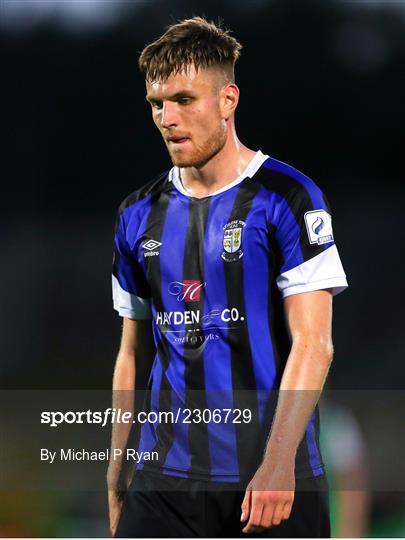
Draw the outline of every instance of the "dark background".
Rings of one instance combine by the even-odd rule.
[[[137,58],[144,45],[162,33],[163,27],[184,16],[204,15],[217,21],[220,17],[244,46],[235,74],[242,93],[236,121],[241,142],[295,166],[316,181],[333,205],[335,237],[350,284],[348,291],[336,298],[334,324],[335,358],[328,381],[330,389],[405,389],[404,348],[404,194],[403,139],[405,80],[404,2],[379,1],[305,0],[128,1],[0,0],[1,78],[1,123],[4,139],[1,163],[2,308],[0,312],[2,389],[109,389],[119,341],[121,320],[112,309],[110,275],[115,212],[125,196],[171,165],[144,98],[144,83],[137,69]],[[374,512],[389,511],[392,504],[376,500]]]

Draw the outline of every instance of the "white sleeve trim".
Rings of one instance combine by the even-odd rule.
[[[116,277],[112,274],[113,306],[120,316],[129,318],[135,320],[140,320],[151,319],[152,315],[150,303],[150,299],[145,299],[132,294],[122,289]]]
[[[343,269],[337,249],[335,245],[307,261],[279,275],[276,281],[283,298],[295,294],[323,289],[330,289],[333,295],[338,294],[348,287],[345,273]]]

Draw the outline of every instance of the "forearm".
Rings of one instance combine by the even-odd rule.
[[[332,298],[329,290],[318,290],[287,296],[284,302],[286,319],[292,342],[292,347],[282,377],[277,405],[263,460],[247,487],[242,506],[242,522],[249,516],[249,521],[243,532],[261,532],[263,528],[280,524],[282,520],[288,519],[292,511],[295,491],[295,465],[297,449],[321,393],[330,365],[332,357],[331,325],[332,317]]]
[[[134,358],[124,354],[120,354],[117,359],[113,380],[113,392],[112,405],[116,410],[121,409],[122,412],[131,412],[131,420],[134,414],[135,386],[135,365]],[[123,462],[129,436],[133,425],[132,420],[128,423],[124,422],[113,422],[112,429],[110,459],[107,476],[108,488],[112,490],[126,489]],[[114,449],[120,449],[121,453],[116,457],[114,453]]]
[[[264,463],[270,463],[276,461],[285,460],[289,461],[293,460],[310,418],[319,399],[325,382],[332,358],[332,347],[330,343],[324,341],[317,336],[301,336],[294,340],[282,379],[274,418],[264,457]]]

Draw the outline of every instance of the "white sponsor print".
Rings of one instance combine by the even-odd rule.
[[[163,326],[196,325],[202,323],[203,326],[210,326],[217,321],[219,322],[228,323],[246,320],[243,315],[241,316],[237,308],[233,307],[234,308],[226,308],[222,310],[214,310],[207,314],[202,316],[200,310],[193,310],[162,312],[156,312],[156,324],[161,327]],[[220,325],[216,328],[222,328]]]
[[[321,245],[333,241],[332,221],[330,215],[325,210],[321,209],[312,211],[306,212],[304,216],[308,237],[310,244],[316,244]]]
[[[215,309],[210,312],[206,314],[202,317],[202,324],[204,325],[208,325],[214,321],[215,321],[215,319],[221,315],[221,311],[219,309]]]
[[[183,312],[182,311],[160,312],[156,312],[156,321],[157,325],[162,326],[171,325],[194,324],[198,324],[200,321],[200,311],[192,311],[188,310]]]
[[[194,345],[198,343],[203,343],[208,341],[219,340],[220,338],[219,334],[212,332],[208,334],[185,333],[185,334],[181,336],[174,336],[174,342],[179,343],[190,343]]]

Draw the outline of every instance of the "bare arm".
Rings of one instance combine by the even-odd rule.
[[[333,356],[333,348],[331,334],[332,308],[332,295],[327,291],[323,290],[293,295],[285,299],[285,308],[287,323],[291,333],[292,347],[282,379],[276,412],[265,455],[265,462],[284,457],[294,458],[299,444],[302,438],[310,417],[321,394]]]
[[[117,409],[120,408],[124,411],[130,411],[132,417],[134,410],[134,397],[136,368],[135,363],[135,349],[137,337],[138,325],[137,321],[124,318],[120,349],[118,353],[115,365],[113,379],[113,387],[112,406]],[[121,449],[124,453],[132,425],[129,423],[114,423],[112,427],[112,433],[110,459],[107,476],[108,488],[117,492],[126,487],[121,476],[123,455],[117,459],[112,459],[114,449]]]
[[[281,383],[276,411],[262,464],[249,485],[242,506],[242,521],[250,519],[243,532],[260,532],[266,528],[280,524],[281,520],[289,518],[294,497],[294,472],[296,452],[322,390],[331,363],[333,352],[331,333],[332,307],[332,297],[330,291],[320,290],[290,296],[285,299],[285,314],[292,341],[291,349]]]
[[[151,333],[151,320],[142,320],[136,321],[124,317],[121,343],[115,366],[113,378],[113,401],[112,406],[117,409],[121,408],[122,412],[130,411],[133,419],[135,398],[136,364],[144,364],[151,357],[153,349]],[[109,495],[110,521],[110,528],[113,535],[118,522],[122,501],[121,493],[127,489],[130,479],[130,471],[125,466],[124,456],[133,424],[132,423],[114,423],[112,427],[112,433],[110,459],[107,475],[107,480]],[[122,449],[121,455],[113,460],[113,449]]]

